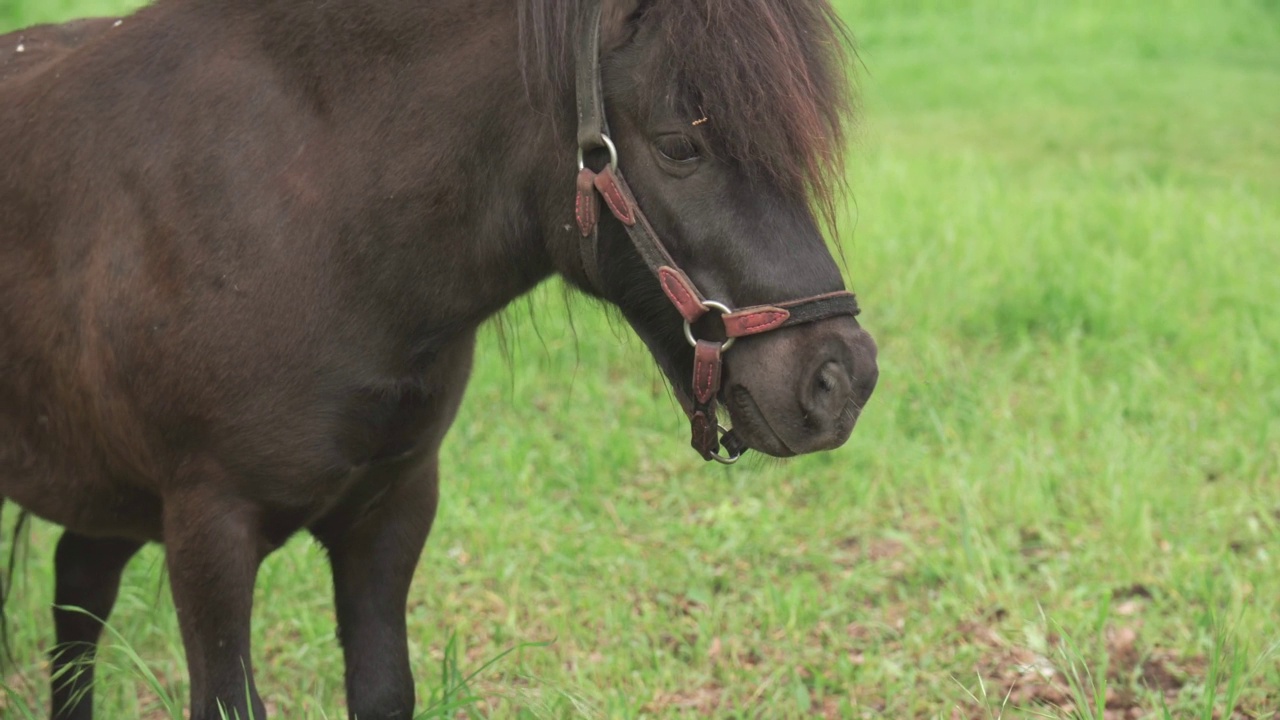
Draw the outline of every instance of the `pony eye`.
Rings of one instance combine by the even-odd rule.
[[[687,136],[679,134],[670,134],[659,137],[655,143],[656,148],[663,156],[672,161],[680,163],[686,163],[698,159],[699,155],[697,149]]]

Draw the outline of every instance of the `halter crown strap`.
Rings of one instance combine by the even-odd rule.
[[[716,416],[717,397],[721,388],[723,356],[737,338],[843,315],[857,315],[859,311],[854,294],[842,291],[772,304],[735,309],[707,299],[674,261],[640,207],[617,165],[617,152],[608,136],[600,68],[600,29],[602,2],[590,2],[582,20],[576,52],[579,173],[576,185],[575,216],[581,236],[580,255],[586,277],[598,290],[602,290],[598,258],[598,227],[600,199],[625,228],[631,242],[685,322],[685,336],[694,348],[693,391],[688,410],[692,434],[691,446],[707,460],[714,459],[729,465],[747,450],[745,443],[731,430],[722,435]],[[723,342],[694,339],[691,325],[711,310],[721,313],[727,339]],[[601,149],[609,150],[609,164],[597,173],[586,165],[587,155]],[[729,455],[718,454],[722,443]]]
[[[588,3],[576,50],[576,82],[578,125],[578,146],[584,153],[604,146],[603,137],[609,134],[604,110],[602,84],[600,69],[600,25],[603,3],[598,0]]]
[[[602,12],[602,2],[598,0],[588,4],[576,47],[576,100],[578,127],[579,172],[575,205],[575,215],[582,238],[579,244],[579,252],[582,268],[590,284],[598,289],[603,289],[599,269],[597,225],[599,214],[599,199],[594,187],[595,173],[585,166],[586,154],[603,147],[608,130],[604,109],[600,67],[600,23]]]

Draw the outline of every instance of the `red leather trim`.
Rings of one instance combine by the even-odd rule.
[[[702,405],[708,405],[713,401],[721,386],[721,377],[722,361],[721,357],[722,343],[700,340],[696,342],[695,351],[693,386],[695,399]]]
[[[728,337],[741,337],[766,332],[777,328],[784,324],[790,316],[789,312],[782,308],[767,306],[747,309],[724,315],[722,319]]]
[[[622,222],[628,226],[634,225],[636,221],[632,206],[627,195],[623,193],[611,168],[607,168],[595,177],[594,182],[595,186],[600,192],[613,214]]]
[[[660,283],[665,293],[686,321],[693,323],[707,312],[691,282],[680,270],[667,266],[659,267],[658,274]]]
[[[595,173],[588,168],[584,168],[578,175],[575,205],[575,215],[580,232],[583,237],[589,237],[595,229],[598,220],[599,212],[598,202],[594,186]]]

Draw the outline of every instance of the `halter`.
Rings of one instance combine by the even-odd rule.
[[[599,200],[602,196],[613,216],[622,223],[636,250],[658,280],[664,292],[684,320],[684,335],[694,349],[693,396],[688,410],[692,434],[691,446],[705,459],[732,465],[748,448],[732,430],[725,430],[717,421],[715,404],[721,385],[723,355],[738,338],[843,315],[856,315],[860,312],[854,295],[844,290],[773,304],[735,309],[723,303],[707,299],[671,257],[636,201],[619,169],[617,150],[609,136],[604,108],[600,63],[600,22],[603,3],[595,2],[589,6],[577,48],[578,171],[575,216],[583,240],[580,246],[581,260],[588,278],[597,289],[603,289],[598,267],[598,238]],[[724,327],[725,341],[702,340],[694,337],[692,325],[710,311],[719,314]],[[597,173],[585,165],[585,155],[598,150],[608,151],[609,164]],[[727,454],[719,454],[722,443]]]

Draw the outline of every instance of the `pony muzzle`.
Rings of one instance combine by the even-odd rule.
[[[777,457],[787,457],[836,448],[847,442],[878,381],[877,349],[873,338],[850,317],[840,317],[743,340],[727,364],[723,401],[737,433],[750,448]]]

